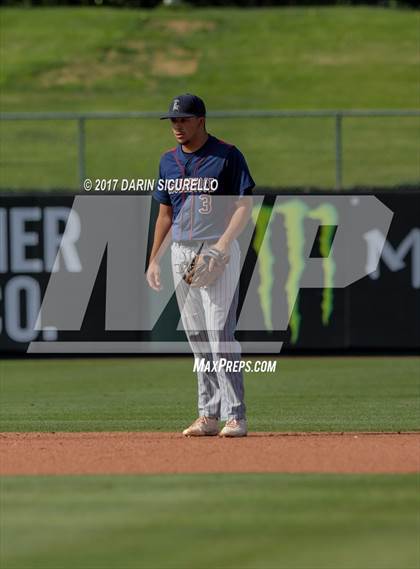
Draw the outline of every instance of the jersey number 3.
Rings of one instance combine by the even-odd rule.
[[[199,198],[201,202],[201,206],[198,210],[200,214],[209,214],[212,210],[212,200],[211,196],[206,194],[207,195],[200,195]]]

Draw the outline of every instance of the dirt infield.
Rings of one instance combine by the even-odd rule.
[[[267,472],[372,473],[407,473],[420,471],[420,433],[252,433],[245,439],[222,439],[217,437],[195,438],[186,438],[174,433],[145,433],[98,432],[90,433],[0,433],[0,475],[81,474],[124,474],[240,472]]]

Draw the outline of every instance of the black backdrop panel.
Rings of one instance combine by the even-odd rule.
[[[414,349],[420,346],[420,192],[375,192],[376,196],[395,213],[376,275],[366,277],[344,289],[332,289],[332,311],[328,322],[322,322],[321,308],[323,289],[300,289],[296,310],[300,312],[300,326],[298,334],[293,336],[290,329],[278,334],[241,331],[237,333],[238,340],[279,338],[285,340],[284,350],[303,349],[328,350],[335,349]],[[30,322],[43,297],[49,278],[46,243],[56,236],[46,234],[48,212],[60,208],[72,208],[73,196],[44,195],[2,196],[0,206],[0,348],[3,353],[24,353],[30,341],[43,339],[43,335],[31,329]],[[106,254],[104,256],[81,333],[59,331],[56,339],[62,341],[73,340],[145,340],[149,339],[180,340],[184,335],[176,330],[179,315],[176,302],[172,302],[152,332],[144,333],[104,332],[104,305],[106,265]],[[14,266],[11,260],[12,240],[18,238],[11,228],[11,211],[29,207],[37,219],[25,222],[23,231],[35,233],[34,244],[25,245],[25,261],[39,260],[38,268],[27,270]],[[256,258],[250,253],[241,281],[246,282]],[[281,258],[285,258],[284,251],[272,251]],[[281,219],[277,218],[278,229],[282,232]],[[271,197],[278,192],[270,190]],[[329,200],[326,192],[323,199]],[[61,232],[65,226],[61,222]]]

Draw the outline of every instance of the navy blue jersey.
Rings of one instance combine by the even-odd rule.
[[[224,232],[234,211],[234,199],[227,196],[250,196],[255,185],[243,155],[236,147],[209,135],[208,139],[202,147],[193,153],[185,153],[180,145],[168,151],[161,157],[158,177],[153,196],[160,203],[173,207],[173,218],[172,235],[174,240],[209,240],[218,239]]]

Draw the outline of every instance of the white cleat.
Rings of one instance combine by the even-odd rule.
[[[247,423],[245,419],[232,419],[227,421],[223,429],[220,431],[219,436],[224,437],[242,437],[247,436]]]
[[[193,422],[191,426],[184,430],[182,434],[187,437],[200,436],[216,436],[219,432],[219,424],[218,419],[215,418],[202,416],[197,419]]]

